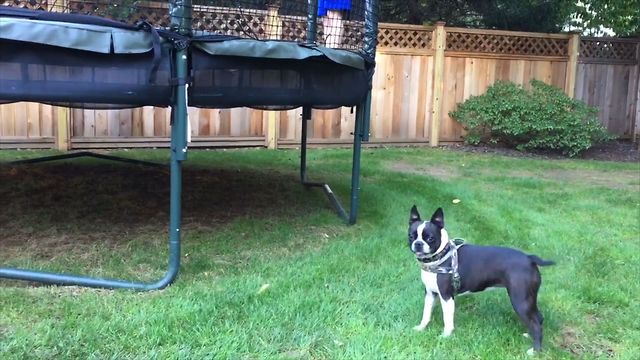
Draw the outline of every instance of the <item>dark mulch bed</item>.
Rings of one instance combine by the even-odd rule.
[[[627,140],[614,140],[593,147],[576,158],[588,160],[610,161],[623,162],[640,162],[640,152],[637,144]],[[444,147],[451,150],[478,153],[489,153],[507,156],[518,157],[527,157],[547,159],[563,159],[567,157],[557,153],[546,151],[541,151],[523,152],[505,147],[500,145],[484,145],[475,146],[460,144],[451,144]]]

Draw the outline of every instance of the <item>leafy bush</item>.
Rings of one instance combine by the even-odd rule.
[[[559,89],[537,80],[532,80],[530,92],[522,87],[510,82],[497,82],[489,88],[486,93],[480,96],[473,96],[458,106],[457,110],[450,113],[451,117],[463,124],[468,133],[465,138],[466,143],[477,145],[481,142],[497,142],[522,150],[536,149],[557,150],[571,157],[577,155],[598,143],[612,138],[600,123],[597,116],[597,108],[588,106],[584,102],[570,98]]]

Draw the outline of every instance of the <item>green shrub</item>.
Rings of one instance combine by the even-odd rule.
[[[597,116],[597,108],[588,106],[584,102],[570,98],[559,89],[537,80],[532,80],[529,92],[520,86],[510,82],[497,82],[489,88],[485,94],[471,97],[463,103],[459,104],[457,109],[449,115],[462,124],[468,132],[465,138],[466,143],[477,145],[482,142],[496,142],[522,150],[536,149],[555,150],[572,157],[581,153],[599,142],[612,139],[600,123]]]

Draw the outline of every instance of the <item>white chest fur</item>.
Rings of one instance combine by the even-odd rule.
[[[422,270],[421,271],[421,279],[427,291],[434,293],[439,295],[440,293],[437,282],[437,274],[435,273],[430,272]]]

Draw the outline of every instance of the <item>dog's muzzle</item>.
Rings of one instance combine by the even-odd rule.
[[[429,255],[425,252],[428,251],[428,247],[426,243],[422,240],[416,240],[411,244],[411,249],[415,254],[417,258],[424,258],[428,256]]]

